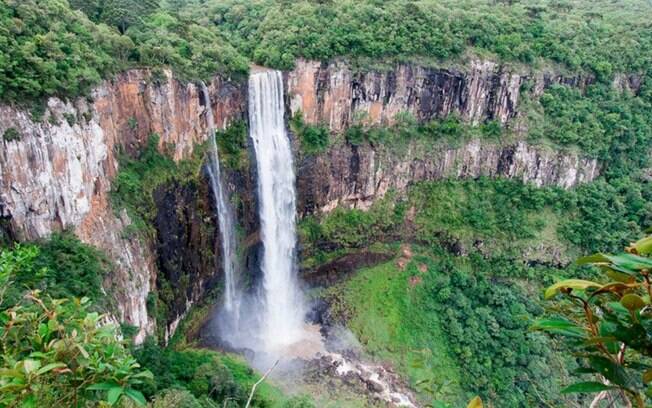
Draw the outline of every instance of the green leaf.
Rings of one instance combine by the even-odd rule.
[[[52,363],[44,366],[40,368],[37,372],[38,375],[40,375],[48,372],[54,369],[67,367],[66,364],[62,363]]]
[[[467,406],[467,408],[483,408],[483,403],[479,396],[476,396],[471,400]]]
[[[606,357],[598,356],[590,356],[589,359],[590,366],[612,383],[624,387],[628,387],[630,382],[629,378],[623,367],[615,363]]]
[[[579,265],[592,264],[611,264],[619,267],[621,271],[624,270],[635,271],[652,268],[652,259],[647,258],[632,254],[624,253],[617,255],[607,255],[599,253],[596,254],[580,258],[575,262]]]
[[[576,260],[576,264],[579,265],[591,264],[600,263],[607,263],[611,262],[609,257],[608,256],[601,253],[597,253],[592,255],[581,257]]]
[[[23,400],[21,404],[21,408],[37,408],[37,400],[35,395],[29,395]]]
[[[636,242],[632,244],[638,254],[645,255],[652,253],[652,236],[648,236],[648,237],[643,238]]]
[[[38,335],[44,338],[49,334],[49,330],[47,325],[43,323],[40,323],[38,327]]]
[[[585,290],[588,288],[600,288],[602,285],[595,282],[585,280],[575,279],[569,279],[567,280],[561,281],[547,288],[544,294],[545,299],[549,299],[556,295],[560,290],[565,289],[572,289]]]
[[[619,270],[619,268],[615,268],[601,264],[601,268],[609,278],[622,283],[632,283],[636,281],[633,275],[630,271]]]
[[[645,384],[652,382],[652,369],[649,369],[645,371],[642,376],[642,379]]]
[[[115,383],[99,383],[91,385],[85,389],[89,390],[93,390],[106,391],[111,389],[117,386],[117,384]]]
[[[615,388],[598,382],[579,382],[581,383],[576,383],[569,386],[561,390],[561,394],[572,393],[588,393],[599,392]]]
[[[646,303],[641,297],[635,294],[630,293],[623,296],[620,301],[621,304],[630,311],[636,311],[644,307]]]
[[[126,395],[136,403],[141,406],[147,405],[146,404],[146,400],[143,394],[139,391],[135,390],[131,388],[129,388],[125,389],[125,395]]]
[[[37,370],[41,367],[41,363],[39,360],[28,359],[24,360],[23,365],[25,373],[29,374]]]
[[[88,353],[85,349],[81,344],[76,344],[77,349],[78,349],[84,358],[89,358],[89,354]]]
[[[117,386],[119,387],[114,387],[108,390],[107,401],[110,405],[115,405],[118,401],[124,392],[124,388]]]
[[[532,330],[541,330],[556,334],[572,337],[581,338],[585,338],[585,331],[572,322],[565,319],[556,318],[554,319],[545,319],[537,320],[531,327]]]

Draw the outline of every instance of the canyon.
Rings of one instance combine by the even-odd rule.
[[[207,140],[209,125],[206,110],[210,108],[217,130],[248,117],[246,84],[218,76],[206,84],[211,106],[205,105],[200,86],[176,80],[170,71],[131,70],[103,83],[88,97],[70,101],[50,98],[40,119],[17,106],[0,105],[0,135],[13,127],[19,134],[18,140],[3,140],[0,155],[0,227],[5,235],[20,240],[39,240],[56,231],[71,230],[83,241],[104,250],[115,263],[115,271],[105,279],[105,289],[117,299],[116,319],[138,327],[137,343],[156,331],[156,321],[147,308],[148,294],[159,289],[162,275],[175,286],[183,269],[188,283],[176,286],[175,299],[163,331],[167,340],[190,308],[222,280],[218,227],[212,206],[209,178],[202,176],[199,185],[170,184],[157,189],[154,198],[157,206],[156,237],[134,236],[130,232],[131,220],[126,212],[112,207],[110,197],[112,182],[120,170],[119,155],[136,157],[152,133],[159,134],[159,149],[178,161],[192,157],[195,147]],[[341,133],[359,118],[366,125],[390,125],[398,113],[409,112],[421,122],[455,113],[472,125],[495,119],[520,137],[505,143],[475,139],[453,146],[442,144],[425,148],[414,143],[399,153],[368,144],[357,146],[335,141],[326,152],[316,155],[301,154],[298,140],[294,140],[297,174],[297,209],[299,216],[330,211],[340,205],[364,209],[392,189],[402,194],[412,182],[448,178],[507,177],[542,186],[551,185],[568,188],[594,180],[600,174],[600,162],[576,152],[529,144],[519,105],[523,85],[528,82],[535,97],[554,82],[583,88],[594,80],[589,76],[564,76],[552,71],[518,72],[489,61],[473,61],[463,68],[429,68],[404,63],[388,70],[355,71],[343,61],[328,63],[298,60],[294,70],[284,73],[286,119],[300,111],[309,124],[325,124],[333,134]],[[243,170],[225,169],[226,189],[242,198],[235,215],[245,233],[247,263],[255,264],[259,245],[255,163]],[[621,87],[635,86],[635,81],[625,78],[617,84]]]

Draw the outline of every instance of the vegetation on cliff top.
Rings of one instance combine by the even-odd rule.
[[[259,64],[286,69],[292,67],[297,57],[320,60],[327,60],[340,56],[378,60],[395,59],[402,60],[418,58],[440,60],[450,60],[460,56],[468,50],[480,54],[496,55],[499,59],[530,64],[540,60],[554,61],[573,69],[585,69],[605,78],[618,71],[636,71],[648,68],[652,58],[647,51],[652,47],[652,29],[647,18],[652,12],[652,5],[642,0],[600,1],[485,1],[423,0],[357,1],[351,0],[303,1],[264,0],[256,1],[234,0],[189,0],[172,2],[180,14],[194,17],[203,24],[216,26],[236,48]]]
[[[90,1],[72,0],[7,0],[0,3],[0,93],[4,100],[16,101],[54,95],[75,96],[83,94],[108,75],[133,66],[169,66],[182,78],[188,80],[207,79],[216,73],[241,74],[248,70],[249,61],[277,68],[291,68],[298,57],[321,60],[328,60],[339,56],[377,61],[416,60],[437,62],[459,60],[470,53],[526,64],[554,62],[575,71],[582,70],[594,73],[600,81],[610,79],[615,72],[641,72],[651,66],[652,31],[646,17],[652,13],[652,5],[643,0],[595,1],[555,1],[537,2],[526,0],[508,2],[433,0],[352,1],[346,0],[289,2],[282,0],[177,0],[164,2],[127,0]]]
[[[87,94],[91,87],[110,75],[130,67],[145,66],[153,67],[170,66],[183,80],[209,79],[217,73],[247,73],[248,63],[237,51],[222,39],[219,33],[160,10],[154,1],[144,2],[139,0],[81,1],[72,1],[73,5],[87,12],[94,22],[83,13],[72,8],[66,0],[5,0],[0,3],[0,94],[5,101],[23,102],[49,96],[73,97]],[[144,7],[147,2],[151,7]]]

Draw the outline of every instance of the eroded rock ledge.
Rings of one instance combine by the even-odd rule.
[[[553,185],[566,188],[595,179],[600,171],[596,160],[584,158],[575,153],[563,153],[540,147],[533,147],[524,142],[502,145],[473,140],[458,148],[436,147],[427,150],[415,143],[401,154],[374,148],[368,145],[360,146],[338,145],[322,155],[307,157],[299,164],[297,183],[299,208],[302,215],[329,211],[339,206],[366,209],[377,199],[385,195],[390,189],[403,194],[410,184],[420,181],[454,178],[500,177],[515,179],[541,186]]]

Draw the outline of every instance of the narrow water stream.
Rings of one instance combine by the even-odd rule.
[[[224,310],[223,315],[230,330],[238,331],[238,327],[240,303],[240,298],[237,287],[238,267],[236,252],[236,236],[234,214],[225,189],[215,137],[215,123],[209,93],[206,84],[202,82],[202,92],[205,103],[208,134],[210,148],[209,153],[209,163],[207,170],[211,184],[218,219],[221,242],[222,256],[222,265],[225,277]]]

